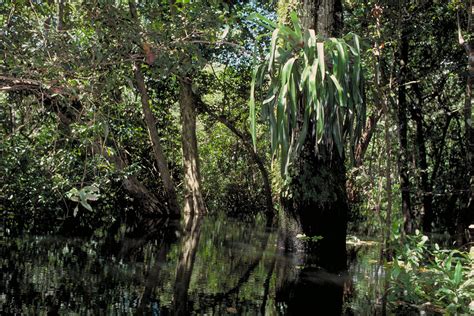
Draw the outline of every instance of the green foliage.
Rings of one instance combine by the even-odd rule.
[[[89,203],[89,201],[97,201],[100,196],[98,187],[91,185],[93,186],[86,186],[80,189],[74,188],[65,194],[70,200],[78,203],[91,212],[93,211],[92,207]],[[79,205],[77,205],[74,210],[73,216],[75,217],[77,214]]]
[[[296,238],[306,243],[315,243],[324,238],[321,236],[307,236],[304,234],[298,234],[297,233]]]
[[[230,214],[239,216],[252,214],[265,207],[264,190],[260,173],[252,157],[247,144],[251,142],[250,135],[247,130],[248,110],[246,106],[248,98],[248,92],[247,88],[251,77],[251,70],[249,66],[241,65],[232,68],[227,64],[216,63],[204,69],[194,81],[195,88],[201,95],[206,105],[216,116],[201,116],[198,125],[199,156],[202,161],[201,172],[206,203],[211,212],[225,209]],[[218,121],[219,117],[225,118],[244,139],[242,139],[221,122]],[[265,148],[267,139],[259,139],[258,148]],[[262,161],[266,162],[264,155],[260,155]]]
[[[56,232],[67,222],[81,230],[87,231],[133,210],[137,200],[127,195],[123,179],[133,176],[160,199],[163,195],[161,179],[155,163],[134,82],[132,64],[140,62],[161,143],[168,160],[168,165],[179,191],[182,177],[182,161],[179,113],[179,78],[194,78],[193,88],[201,86],[199,76],[212,65],[226,65],[226,82],[222,87],[211,81],[195,94],[216,93],[226,106],[212,102],[212,111],[226,113],[239,129],[245,126],[250,72],[239,68],[250,63],[252,57],[247,52],[259,30],[247,18],[252,11],[264,12],[264,6],[257,8],[248,4],[224,4],[220,1],[136,2],[137,19],[132,19],[128,1],[103,1],[92,4],[74,1],[65,2],[61,18],[58,3],[35,2],[25,5],[7,1],[0,11],[2,41],[1,46],[5,56],[0,73],[1,161],[0,204],[8,225],[32,231],[33,227],[42,227],[35,232]],[[260,178],[252,175],[251,157],[225,128],[212,129],[213,123],[205,116],[206,130],[201,130],[204,157],[211,162],[204,165],[205,185],[211,205],[217,200],[236,212],[245,207],[259,209],[262,190],[250,190],[259,186]],[[81,199],[81,189],[93,185],[100,189],[100,200]],[[23,79],[35,85],[15,85],[3,78]],[[58,27],[60,17],[63,22],[63,30]],[[117,165],[116,158],[123,159],[123,164]],[[235,159],[228,159],[232,153]]]
[[[428,238],[417,231],[415,235],[407,236],[405,244],[396,250],[393,265],[390,270],[389,285],[389,301],[394,302],[398,300],[409,303],[418,305],[429,303],[441,308],[452,314],[469,312],[469,304],[474,298],[474,284],[473,273],[474,257],[470,254],[456,250],[449,250],[441,249],[436,243],[433,247],[427,244]]]
[[[280,158],[282,175],[286,175],[290,164],[298,154],[307,136],[315,138],[318,144],[324,144],[330,147],[336,146],[339,155],[343,156],[345,138],[349,137],[352,149],[358,139],[365,120],[365,107],[362,96],[361,50],[358,36],[351,33],[341,39],[331,38],[327,39],[315,34],[314,30],[303,30],[295,13],[291,13],[292,27],[278,25],[260,15],[256,15],[256,22],[268,28],[272,33],[270,51],[265,60],[256,66],[252,82],[250,101],[250,115],[251,127],[254,143],[256,139],[256,114],[255,89],[261,87],[267,91],[262,108],[262,119],[269,122],[271,135],[272,155]]]

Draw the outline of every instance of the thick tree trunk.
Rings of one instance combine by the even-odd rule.
[[[316,243],[308,243],[307,247],[312,253],[317,254],[316,263],[323,266],[337,269],[345,267],[347,218],[349,209],[346,191],[346,178],[344,160],[334,147],[331,151],[324,146],[319,145],[318,153],[315,152],[315,145],[314,140],[306,142],[294,169],[295,174],[290,183],[290,197],[284,203],[286,210],[293,214],[299,223],[304,234],[308,236],[320,236],[324,238]]]
[[[280,0],[279,2],[278,13],[280,21],[285,23],[289,21],[289,13],[296,9],[302,25],[303,26],[308,29],[313,29],[317,31],[317,33],[327,37],[332,36],[338,36],[342,30],[342,0]]]
[[[303,233],[310,237],[319,236],[324,237],[317,242],[306,243],[306,249],[315,256],[309,258],[308,264],[314,263],[333,270],[343,269],[346,264],[346,238],[347,218],[349,207],[346,192],[346,172],[343,158],[339,154],[334,146],[333,148],[327,144],[316,144],[314,137],[308,136],[299,157],[291,171],[291,180],[289,186],[289,195],[283,198],[284,206],[289,213],[294,215]],[[340,0],[334,0],[308,1],[292,1],[293,8],[297,8],[304,29],[314,28],[317,33],[327,37],[336,36],[340,33],[342,25],[342,5]],[[280,2],[280,15],[283,10],[281,6],[288,6],[287,0]],[[315,124],[311,124],[309,131],[313,130]]]
[[[196,132],[196,118],[195,103],[190,82],[183,79],[181,82],[180,93],[180,103],[182,130],[182,140],[183,160],[185,189],[184,208],[184,212],[188,214],[195,215],[206,213],[206,209],[202,195],[199,161]]]
[[[412,213],[410,191],[410,184],[408,172],[408,121],[407,116],[408,106],[406,89],[407,75],[407,67],[409,50],[408,35],[406,28],[402,28],[399,57],[400,69],[399,73],[398,104],[397,114],[398,124],[399,151],[398,164],[402,202],[402,212],[404,220],[404,231],[411,234],[414,230],[413,216]]]
[[[156,121],[150,107],[150,102],[144,81],[143,75],[140,69],[140,64],[135,64],[133,69],[138,90],[141,98],[141,102],[146,124],[151,142],[154,156],[156,162],[160,173],[164,188],[168,204],[169,204],[170,215],[175,216],[179,216],[180,214],[174,185],[167,163],[167,159],[161,146],[158,132],[156,126]]]

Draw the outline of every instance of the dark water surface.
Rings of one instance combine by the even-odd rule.
[[[370,315],[380,313],[384,273],[378,262],[378,246],[348,246],[348,270],[338,273],[330,273],[316,266],[306,265],[301,253],[288,254],[278,247],[278,233],[276,229],[267,228],[263,220],[247,223],[223,217],[208,217],[188,223],[184,230],[176,223],[160,222],[134,227],[118,225],[106,234],[98,231],[94,237],[89,239],[32,236],[20,238],[3,238],[1,250],[2,280],[0,290],[0,314],[51,315],[59,314],[74,315],[124,315],[133,314],[156,315],[182,315],[195,314],[218,315]]]

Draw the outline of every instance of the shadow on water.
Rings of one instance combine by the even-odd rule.
[[[348,270],[332,272],[317,266],[311,258],[298,251],[287,253],[282,247],[278,231],[267,226],[263,218],[247,223],[221,216],[188,219],[181,223],[163,220],[158,220],[133,225],[115,224],[102,237],[76,238],[29,236],[18,238],[5,238],[2,242],[2,280],[0,290],[1,315],[25,314],[106,314],[123,315],[128,314],[157,315],[220,314],[263,315],[329,315],[378,314],[371,306],[377,305],[383,291],[383,269],[370,258],[375,258],[377,250],[363,249],[354,254]]]

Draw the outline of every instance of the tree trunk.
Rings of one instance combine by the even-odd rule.
[[[196,132],[196,118],[195,103],[190,82],[185,79],[181,80],[180,93],[180,103],[182,130],[182,143],[185,190],[184,205],[184,213],[193,215],[197,215],[205,213],[206,209],[202,195],[198,152]]]
[[[364,128],[361,136],[359,142],[358,142],[354,152],[355,158],[355,167],[362,167],[364,157],[372,138],[377,126],[378,122],[384,113],[383,108],[380,108],[373,113],[372,113],[368,119]]]
[[[335,148],[331,150],[319,144],[318,153],[315,152],[315,140],[313,139],[306,143],[295,166],[290,184],[290,197],[285,199],[284,203],[286,210],[296,218],[300,225],[304,234],[308,236],[320,236],[324,238],[316,243],[311,243],[307,245],[308,250],[318,255],[317,264],[334,268],[344,268],[345,264],[347,219],[349,208],[345,187],[346,183],[346,178],[344,161]],[[340,263],[339,267],[335,267],[336,263]]]
[[[170,215],[175,216],[180,216],[174,184],[167,164],[167,160],[160,143],[160,139],[157,131],[155,118],[150,107],[150,102],[144,81],[143,75],[140,69],[140,65],[138,63],[134,65],[134,73],[138,90],[141,97],[141,102],[146,124],[151,142],[154,156],[161,176],[168,204],[169,204]]]
[[[175,188],[167,163],[166,157],[160,143],[160,140],[156,126],[156,121],[150,107],[150,101],[144,80],[143,74],[140,67],[141,63],[137,61],[133,65],[133,69],[137,87],[141,98],[141,102],[146,124],[151,142],[154,155],[162,180],[167,201],[171,216],[180,217],[180,211],[177,200]],[[129,0],[129,7],[132,19],[136,21],[139,30],[139,25],[138,14],[136,8],[135,0]]]
[[[390,245],[392,225],[392,178],[392,149],[390,133],[389,126],[389,114],[388,107],[386,103],[386,97],[384,97],[384,110],[386,119],[384,129],[384,134],[386,145],[386,165],[385,174],[387,198],[386,216],[385,223],[386,224],[385,231],[385,243],[384,247],[385,257],[387,260],[391,260],[392,256]]]
[[[384,111],[380,106],[376,111],[371,114],[366,123],[361,136],[358,142],[355,147],[354,154],[354,167],[353,171],[347,181],[347,191],[348,199],[350,204],[355,204],[359,203],[360,199],[360,194],[356,185],[355,180],[360,173],[360,168],[363,164],[365,155],[369,145],[376,130],[377,125]]]
[[[63,0],[59,0],[58,3],[58,17],[57,26],[57,30],[60,31],[64,30],[64,9],[65,1]]]
[[[415,123],[416,127],[415,145],[417,150],[418,157],[417,157],[420,176],[420,185],[422,190],[423,220],[423,232],[431,232],[433,219],[432,198],[432,186],[429,181],[427,157],[427,153],[425,141],[425,137],[422,111],[423,105],[423,101],[422,94],[418,85],[414,83],[414,89],[418,99],[417,105],[410,107],[411,115]]]
[[[388,104],[388,99],[387,92],[382,87],[382,81],[383,75],[381,66],[382,62],[382,51],[374,51],[375,63],[374,67],[375,73],[375,78],[376,92],[378,96],[375,100],[376,107],[379,109],[380,113],[385,118],[384,133],[386,159],[385,178],[386,184],[385,188],[387,197],[386,215],[385,222],[385,231],[383,253],[386,260],[391,260],[392,256],[390,244],[391,243],[392,223],[392,154],[392,138],[391,138],[389,125],[390,119],[390,112]],[[373,11],[373,15],[376,20],[375,41],[374,46],[379,48],[379,44],[381,35],[381,25],[380,20],[382,11]],[[385,86],[389,88],[390,86],[385,83]],[[392,93],[389,89],[388,94]],[[378,9],[381,10],[380,6]],[[371,121],[370,118],[368,123]]]
[[[314,29],[317,33],[327,37],[332,36],[338,36],[342,30],[342,0],[280,0],[278,10],[279,18],[283,23],[289,21],[289,13],[296,8],[302,26],[307,29]]]
[[[143,183],[138,180],[135,176],[131,175],[125,177],[122,181],[123,188],[139,205],[142,209],[142,213],[148,215],[163,215],[169,213],[169,210],[167,206],[163,205],[156,195],[149,191]],[[117,154],[111,156],[106,148],[99,143],[95,143],[92,147],[93,153],[99,154],[106,158],[109,163],[113,164],[117,170],[121,171],[125,169],[127,165],[122,157],[121,153],[117,149]]]
[[[345,245],[348,212],[349,208],[346,193],[346,179],[344,158],[340,156],[335,147],[331,148],[328,144],[317,144],[314,137],[308,136],[299,157],[291,171],[291,180],[289,186],[289,194],[282,199],[286,210],[296,218],[303,233],[309,236],[319,236],[324,237],[317,242],[306,243],[307,250],[316,256],[310,259],[315,261],[307,263],[314,263],[333,270],[343,269],[346,264],[346,250]],[[339,35],[342,25],[342,5],[340,0],[303,1],[303,2],[292,0],[292,6],[288,5],[287,1],[281,0],[279,14],[283,11],[282,6],[297,8],[304,29],[314,28],[317,33],[327,37]],[[314,124],[310,124],[310,130],[314,129]],[[312,135],[311,131],[307,135]]]
[[[410,192],[410,185],[408,171],[408,121],[407,116],[408,106],[406,89],[407,75],[407,67],[409,50],[408,35],[407,29],[403,27],[401,33],[399,59],[400,66],[398,84],[399,82],[398,95],[398,107],[397,111],[398,127],[399,149],[398,164],[402,202],[402,212],[404,220],[404,231],[407,233],[411,233],[414,231]]]

